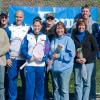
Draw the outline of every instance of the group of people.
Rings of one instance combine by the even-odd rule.
[[[9,25],[8,20],[8,15],[5,13],[1,13],[0,18],[0,32],[1,36],[0,43],[0,94],[0,100],[5,100],[5,97],[5,96],[9,96],[6,99],[11,100],[16,100],[17,98],[17,84],[18,72],[20,72],[21,79],[22,83],[22,94],[23,100],[49,100],[48,95],[48,84],[49,74],[51,74],[52,83],[52,87],[53,87],[52,93],[54,100],[69,100],[69,83],[71,76],[72,72],[74,72],[75,80],[75,100],[96,100],[96,82],[95,78],[96,70],[96,58],[100,58],[100,54],[99,50],[100,45],[99,38],[100,40],[99,33],[98,24],[94,21],[92,20],[90,12],[90,8],[86,5],[82,7],[82,14],[80,18],[78,18],[72,28],[71,34],[69,37],[66,27],[64,23],[60,21],[56,23],[55,18],[53,13],[50,13],[46,14],[46,21],[42,23],[42,19],[38,16],[33,19],[33,22],[31,26],[29,26],[23,23],[24,15],[23,11],[21,10],[16,11],[15,16],[15,21],[13,24]]]

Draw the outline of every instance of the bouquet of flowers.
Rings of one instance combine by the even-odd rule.
[[[82,64],[82,71],[81,69],[82,76],[84,80],[87,80],[87,74],[86,65],[84,64]],[[82,59],[83,57],[82,51],[82,47],[81,47],[77,49],[77,54],[79,59]]]

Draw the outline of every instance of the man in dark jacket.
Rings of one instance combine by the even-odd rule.
[[[47,13],[45,17],[46,17],[46,20],[43,24],[42,32],[46,34],[48,37],[51,43],[53,36],[54,38],[55,32],[55,18],[53,13]],[[49,96],[48,98],[49,94],[48,87],[49,75],[51,75],[52,85],[53,90],[54,90],[53,81],[52,77],[52,73],[50,69],[48,70],[50,71],[46,71],[45,76],[45,98],[48,100]],[[53,91],[52,92],[52,97],[53,95]],[[47,67],[47,69],[48,69],[48,68]]]

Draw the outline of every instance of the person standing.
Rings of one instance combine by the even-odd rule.
[[[8,19],[8,15],[7,12],[3,11],[2,11],[0,15],[0,28],[3,28],[6,32],[10,40],[11,35],[10,37],[11,33],[8,27],[9,27]],[[8,70],[7,72],[8,67],[6,65],[5,72],[5,81],[4,79],[5,83],[4,81],[5,85],[4,83],[5,89],[5,99],[9,98],[8,97],[8,83],[9,85],[8,80]],[[8,52],[5,54],[8,55]]]
[[[26,65],[25,65],[26,81],[26,89],[25,100],[44,100],[44,86],[45,70],[45,62],[47,62],[47,60],[49,49],[50,48],[49,45],[50,45],[49,40],[47,36],[41,32],[42,24],[41,20],[39,20],[41,19],[36,17],[33,19],[33,23],[32,27],[33,27],[31,31],[26,35],[22,43],[21,48],[21,53],[27,61]]]
[[[96,40],[98,44],[99,43],[97,37],[98,39],[98,23],[92,19],[92,17],[90,12],[90,8],[87,4],[85,5],[81,8],[81,17],[79,17],[84,19],[87,26],[86,28],[88,32],[89,30],[89,33],[93,35],[95,39],[95,42]],[[91,84],[90,95],[90,100],[96,100],[96,58],[94,61],[94,65],[92,74],[91,78],[92,76],[91,80]],[[76,20],[77,20],[77,19],[76,18]]]
[[[76,49],[76,54],[74,66],[75,82],[75,100],[89,100],[89,97],[91,85],[91,78],[94,66],[94,60],[96,59],[96,55],[98,48],[97,49],[97,44],[93,36],[93,35],[90,34],[86,29],[87,29],[87,25],[84,19],[78,19],[76,26],[76,28],[77,29],[73,30],[72,37],[74,41]],[[79,53],[79,49],[81,48],[81,50]]]
[[[25,64],[25,60],[20,54],[20,46],[23,39],[27,33],[29,29],[29,26],[28,26],[23,23],[24,15],[23,11],[21,10],[17,10],[15,14],[15,21],[13,25],[12,23],[9,27],[10,32],[11,30],[10,45],[9,55],[7,57],[7,65],[9,66],[8,71],[8,79],[9,83],[8,90],[9,96],[9,100],[16,100],[17,98],[17,81],[19,68],[24,62]],[[24,69],[22,70],[20,70],[20,74],[22,83],[22,92],[23,98],[24,100],[25,92],[25,80]]]
[[[0,28],[0,37],[1,35],[0,44],[0,100],[5,100],[4,91],[5,91],[4,86],[4,79],[5,73],[6,59],[6,54],[9,50],[10,44],[9,45],[9,40],[7,34],[4,30],[5,29]]]
[[[43,27],[41,31],[48,36],[50,43],[51,41],[55,35],[55,18],[53,13],[47,13],[46,16],[46,20],[43,24]],[[45,99],[53,98],[54,87],[53,83],[54,85],[52,77],[52,70],[51,69],[47,71],[46,69],[45,76]],[[52,83],[51,81],[52,85],[52,90],[50,95],[48,88],[49,89],[48,83],[49,81],[50,76],[49,78],[50,75],[51,77],[51,79]],[[47,69],[48,69],[48,68],[47,67]]]
[[[75,46],[73,40],[72,41],[71,37],[67,36],[66,28],[63,22],[58,22],[56,25],[55,32],[56,30],[56,35],[53,39],[51,43],[50,59],[49,57],[50,60],[48,60],[48,65],[51,65],[52,66],[52,70],[54,85],[55,89],[54,87],[54,100],[69,100],[69,83],[71,75],[73,68],[75,53]]]
[[[90,13],[90,9],[88,5],[86,5],[82,7],[82,17],[85,21],[87,26],[87,31],[88,29],[89,33],[93,35],[95,39],[96,41],[96,39],[98,35],[97,36],[98,32],[98,26],[97,22],[95,22],[92,18]],[[91,84],[90,95],[90,100],[96,100],[96,59],[94,59],[94,65],[92,74],[91,78],[92,76],[91,80]]]

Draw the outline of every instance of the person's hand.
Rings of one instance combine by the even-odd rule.
[[[53,55],[53,59],[58,59],[59,58],[59,54],[55,53]]]
[[[79,58],[81,59],[76,59],[76,62],[81,64],[85,64],[86,60],[85,58]]]
[[[50,60],[48,60],[48,65],[51,65],[53,62]]]
[[[12,63],[11,59],[9,59],[6,61],[6,65],[10,67],[11,67]]]
[[[80,58],[80,52],[77,52],[76,55],[77,58]]]

